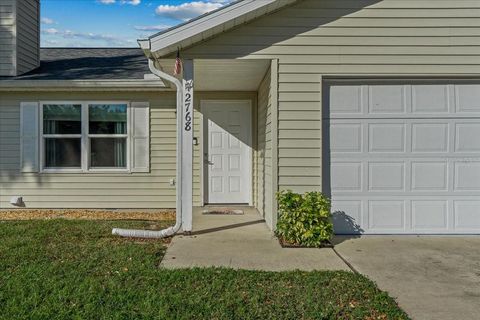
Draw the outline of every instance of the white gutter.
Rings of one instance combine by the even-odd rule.
[[[141,92],[162,90],[166,92],[172,89],[167,87],[164,82],[157,78],[155,81],[143,79],[133,80],[124,79],[126,80],[41,80],[0,80],[0,92],[23,91],[70,91],[74,90],[79,91],[103,91],[107,90],[112,91],[128,91]]]
[[[149,67],[151,72],[161,78],[174,84],[177,89],[177,160],[176,171],[177,169],[176,178],[176,224],[172,227],[163,230],[157,231],[113,228],[112,233],[114,235],[118,235],[123,237],[144,238],[163,238],[171,236],[177,233],[182,228],[182,203],[181,199],[182,191],[182,146],[183,148],[182,126],[183,92],[183,85],[178,79],[156,68],[152,59],[149,59]]]

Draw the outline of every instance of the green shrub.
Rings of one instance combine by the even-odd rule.
[[[302,195],[288,190],[277,193],[277,197],[279,205],[279,219],[277,225],[276,235],[280,238],[289,243],[297,245],[318,247],[331,239],[333,235],[333,226],[331,216],[331,207],[329,199],[319,192],[308,192]]]

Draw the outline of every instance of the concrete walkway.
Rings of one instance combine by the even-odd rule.
[[[478,319],[480,314],[480,237],[476,236],[467,237],[453,236],[448,237],[430,236],[365,236],[361,237],[335,237],[335,250],[356,270],[376,282],[380,289],[388,292],[413,319]],[[238,269],[277,271],[294,270],[351,270],[331,249],[282,249],[254,208],[243,208],[246,214],[237,216],[202,215],[201,210],[197,208],[194,215],[194,236],[175,236],[161,264],[165,268],[212,267],[228,267]]]
[[[345,238],[337,237],[335,249],[358,271],[377,283],[380,289],[388,292],[391,296],[396,298],[400,306],[414,319],[448,320],[453,319],[480,319],[480,236],[452,236],[448,237],[432,236],[365,236],[360,238]]]
[[[255,209],[246,207],[234,209],[244,209],[244,215],[203,215],[201,208],[194,208],[194,233],[190,236],[176,236],[172,241],[160,265],[165,268],[212,267],[227,267],[237,269],[264,270],[270,271],[301,270],[350,270],[346,264],[338,257],[332,249],[285,249],[281,247]]]

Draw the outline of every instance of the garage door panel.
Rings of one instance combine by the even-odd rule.
[[[368,217],[369,223],[369,229],[379,231],[387,232],[404,231],[405,229],[405,201],[385,200],[379,201],[369,201],[368,209],[369,211]]]
[[[449,146],[449,123],[434,123],[416,122],[418,123],[413,123],[411,128],[412,132],[412,152],[422,153],[439,152],[448,152]]]
[[[480,227],[480,217],[479,213],[480,207],[480,201],[454,201],[454,211],[455,229],[461,231],[461,230],[472,231],[477,231]]]
[[[412,184],[411,189],[413,191],[448,191],[448,162],[418,161],[412,161],[411,166],[411,180]]]
[[[331,187],[332,191],[362,191],[362,179],[363,175],[362,170],[362,162],[337,162],[331,165],[332,184]]]
[[[455,162],[455,178],[454,191],[462,191],[466,190],[473,191],[480,191],[480,162],[470,162],[467,161],[463,162]]]
[[[352,85],[344,85],[332,87],[331,92],[329,104],[329,111],[331,115],[338,114],[349,114],[358,115],[362,113],[364,108],[364,95],[362,90],[362,86]]]
[[[402,85],[377,85],[375,86],[369,86],[369,113],[374,114],[387,114],[398,113],[402,114],[407,112],[407,104],[409,101],[406,88],[408,86]]]
[[[405,152],[405,140],[406,142],[405,133],[405,124],[395,123],[376,123],[374,124],[369,124],[369,144],[368,142],[370,152]]]
[[[331,145],[330,143],[331,152],[361,152],[363,148],[362,147],[363,140],[362,127],[362,123],[336,123],[332,125],[330,134],[331,136]]]
[[[385,233],[406,233],[437,234],[480,233],[480,137],[480,84],[433,83],[419,82],[380,85],[364,81],[356,84],[331,85],[328,89],[329,101],[335,102],[334,111],[325,115],[323,125],[328,131],[327,135],[330,148],[325,150],[326,168],[331,171],[325,176],[330,178],[330,187],[334,217],[335,232],[343,234],[354,233],[378,234]]]
[[[351,152],[362,152],[365,145],[371,153],[389,153],[393,152],[412,153],[445,153],[449,152],[464,153],[480,153],[480,139],[473,138],[480,135],[480,120],[452,119],[448,120],[436,119],[402,119],[403,123],[399,123],[398,120],[384,119],[339,120],[333,119],[324,121],[324,125],[330,127],[330,152],[334,153]],[[441,156],[449,156],[444,154]]]
[[[404,191],[405,179],[405,164],[402,162],[368,162],[368,169],[369,173],[368,178],[368,190],[371,191],[383,192],[384,191]]]
[[[412,85],[412,113],[416,114],[435,113],[440,113],[444,114],[451,111],[451,97],[450,90],[451,86],[447,85]]]
[[[480,123],[456,123],[455,128],[455,152],[480,152]]]
[[[455,87],[456,105],[456,109],[457,113],[480,113],[480,94],[479,85],[475,84],[464,84],[460,85],[456,85]]]
[[[333,222],[336,234],[359,234],[365,232],[361,227],[363,214],[362,201],[360,200],[349,200],[345,201],[339,200],[332,203],[332,208],[335,208],[333,212]]]
[[[433,230],[446,231],[448,228],[448,202],[443,200],[431,201],[419,200],[411,201],[412,223],[413,229],[417,231],[422,230]]]
[[[462,196],[458,197],[448,196],[433,197],[429,196],[418,196],[408,197],[390,196],[388,201],[384,197],[372,196],[367,202],[363,197],[352,195],[331,201],[334,225],[336,234],[354,234],[358,233],[377,234],[393,233],[402,234],[438,234],[443,233],[448,234],[479,233],[480,223],[478,213],[480,209],[480,201],[477,196],[473,197]],[[399,212],[405,213],[402,217]],[[393,221],[384,221],[391,218]],[[356,229],[356,232],[348,232]]]
[[[401,85],[353,85],[339,84],[329,87],[326,97],[325,118],[351,118],[355,116],[359,118],[384,118],[392,115],[398,118],[426,117],[441,118],[454,116],[461,117],[480,116],[480,92],[478,84],[423,84]]]

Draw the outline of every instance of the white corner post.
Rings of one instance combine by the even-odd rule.
[[[182,118],[182,138],[183,142],[182,147],[182,180],[181,197],[183,214],[182,215],[182,223],[183,231],[187,233],[192,231],[193,205],[193,143],[194,121],[194,65],[193,60],[183,60],[183,108],[181,116]]]

